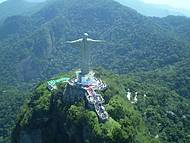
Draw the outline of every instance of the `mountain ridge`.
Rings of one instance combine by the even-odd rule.
[[[180,9],[169,7],[171,6],[166,5],[152,4],[146,3],[140,0],[132,0],[134,1],[129,0],[125,1],[126,0],[115,0],[126,6],[128,6],[136,10],[140,13],[146,16],[157,17],[165,17],[170,15],[179,16],[184,16],[189,17],[190,15],[189,16],[189,11],[187,10]]]
[[[153,133],[152,137],[156,137],[158,130],[151,129],[151,124],[155,124],[154,128],[161,130],[164,128],[162,136],[164,139],[164,134],[174,133],[176,137],[170,136],[166,142],[173,141],[175,139],[181,141],[181,137],[188,141],[188,129],[184,128],[185,133],[182,132],[178,135],[170,123],[176,124],[175,129],[182,128],[175,121],[182,121],[188,128],[188,122],[189,116],[182,120],[182,113],[189,115],[187,109],[189,102],[190,93],[189,84],[189,51],[190,47],[189,38],[189,30],[190,25],[189,18],[171,16],[164,18],[156,18],[146,17],[139,14],[133,9],[123,6],[117,2],[96,0],[97,1],[83,0],[79,2],[75,0],[71,1],[67,0],[64,1],[60,0],[51,3],[41,9],[36,13],[31,16],[17,16],[9,17],[0,27],[0,65],[0,87],[4,87],[0,91],[0,96],[3,98],[2,107],[8,106],[12,110],[10,104],[13,103],[18,106],[11,111],[19,108],[20,102],[32,95],[23,96],[38,83],[64,71],[68,71],[78,68],[80,56],[78,47],[63,44],[68,40],[79,39],[84,32],[88,32],[91,38],[106,40],[108,44],[96,46],[92,44],[92,62],[91,67],[102,67],[122,76],[127,74],[127,78],[134,79],[132,89],[135,90],[141,82],[140,87],[145,88],[151,87],[151,92],[155,96],[148,102],[151,106],[147,109],[150,113],[151,117],[156,119],[147,124],[151,120],[143,119],[146,123],[146,128],[148,127]],[[14,114],[9,113],[6,117],[1,117],[3,121],[0,130],[0,134],[5,136],[0,137],[0,141],[6,139],[11,132],[5,128],[4,124],[9,127],[14,125]],[[6,94],[18,93],[14,88],[24,93],[17,98],[13,98]],[[180,114],[172,120],[165,117],[166,115],[173,119],[171,113],[173,112],[178,115],[178,109],[184,109],[185,113],[180,110]],[[165,108],[172,112],[167,113],[162,107],[162,97],[169,105],[169,109],[165,102]],[[156,122],[162,122],[163,126],[156,125]],[[174,103],[173,95],[178,97]],[[159,118],[164,114],[164,120]],[[9,103],[9,99],[16,100]],[[140,105],[144,107],[144,101]],[[144,112],[146,110],[141,110],[139,105],[139,110]],[[167,94],[171,95],[167,99]],[[169,126],[163,122],[166,121]],[[2,113],[6,113],[4,109]],[[164,113],[158,115],[156,113]],[[114,76],[109,77],[114,79]],[[119,81],[115,80],[116,84]],[[161,111],[157,108],[161,108]]]
[[[168,29],[167,27],[171,27],[165,19],[161,19],[161,21],[157,22],[159,19],[154,19],[144,17],[138,14],[134,10],[123,7],[120,11],[124,11],[122,17],[116,12],[112,12],[114,8],[105,8],[101,7],[102,11],[101,13],[107,14],[101,17],[98,9],[90,9],[91,6],[89,4],[89,9],[81,11],[81,10],[70,12],[63,8],[62,10],[63,5],[62,1],[58,1],[59,3],[51,7],[47,7],[31,17],[33,20],[32,25],[36,25],[36,32],[45,30],[47,34],[51,37],[51,39],[47,39],[41,44],[53,43],[55,52],[58,51],[55,49],[61,49],[66,46],[60,43],[64,41],[72,39],[77,39],[80,34],[86,31],[93,35],[97,36],[108,41],[113,44],[108,45],[108,47],[111,46],[119,47],[121,51],[126,51],[125,44],[128,40],[127,47],[133,47],[134,51],[146,46],[166,46],[166,42],[170,41],[177,44],[181,48],[188,51],[188,47],[189,43],[182,42],[182,38],[178,36],[176,32]],[[83,21],[83,23],[77,23],[80,16],[82,19],[88,19],[88,21]],[[114,17],[109,17],[107,20],[103,18],[111,12]],[[120,5],[114,2],[115,8],[121,8]],[[91,16],[85,17],[84,12],[88,12]],[[45,15],[50,8],[51,15]],[[27,45],[23,40],[20,45]],[[33,40],[32,36],[24,38]],[[102,61],[97,61],[97,64],[101,65]],[[101,24],[94,24],[97,20]],[[62,30],[58,24],[64,26]],[[75,15],[72,16],[71,14],[75,14],[77,12],[79,16]],[[110,28],[108,29],[106,28],[108,23]],[[151,24],[153,26],[147,26],[147,23]],[[29,32],[34,31],[33,29],[29,29]],[[159,44],[153,44],[157,42],[156,41],[161,43]],[[92,16],[95,14],[96,20]],[[85,26],[88,22],[90,26]],[[142,27],[147,30],[145,31],[142,30]],[[39,40],[38,36],[35,36],[37,40]],[[152,50],[152,54],[157,54]],[[123,69],[119,71],[127,72]],[[42,21],[34,20],[36,19],[40,19]],[[100,31],[100,27],[105,27],[103,28]],[[141,36],[142,35],[147,35],[147,37]],[[56,8],[58,4],[60,8]],[[108,65],[104,66],[104,67],[108,68]],[[138,68],[137,64],[134,68]],[[18,49],[21,46],[17,45]],[[84,2],[81,1],[82,6]],[[165,58],[162,56],[158,58]],[[126,18],[129,21],[125,21]],[[130,22],[129,19],[133,19]],[[37,28],[41,26],[43,28]],[[93,32],[97,30],[99,32]],[[34,33],[30,35],[36,35]],[[115,48],[111,50],[115,51]],[[109,53],[107,50],[105,53]],[[47,60],[43,61],[47,63]],[[110,2],[106,3],[109,5]],[[112,19],[113,22],[109,21]],[[169,48],[172,44],[170,43]],[[130,58],[132,59],[133,54]],[[132,60],[128,63],[133,62]],[[35,73],[40,72],[39,70]],[[70,5],[74,8],[72,4]],[[76,29],[73,27],[78,27]],[[68,34],[65,33],[66,30]],[[187,54],[189,52],[184,52]],[[70,15],[67,15],[68,12]],[[72,17],[74,18],[72,21]],[[162,41],[166,41],[165,43]],[[46,49],[44,46],[44,50]],[[147,65],[143,65],[146,67]],[[72,2],[75,3],[75,1]],[[162,28],[159,27],[162,26]],[[39,57],[33,57],[38,58]]]

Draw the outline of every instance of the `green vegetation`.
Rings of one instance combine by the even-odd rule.
[[[67,1],[57,0],[30,17],[18,16],[8,18],[0,28],[0,34],[2,38],[0,40],[0,49],[1,55],[0,60],[1,68],[0,66],[1,82],[11,83],[20,81],[31,82],[37,82],[41,79],[49,78],[53,75],[63,71],[69,71],[74,68],[78,68],[80,55],[79,54],[79,49],[63,43],[67,40],[76,39],[84,32],[88,32],[93,38],[99,38],[107,41],[107,45],[93,46],[91,52],[93,53],[92,62],[94,67],[100,66],[121,74],[131,73],[142,71],[150,71],[171,66],[180,65],[186,61],[189,61],[190,46],[188,30],[190,21],[189,18],[178,17],[154,18],[145,17],[137,13],[133,10],[125,7],[115,2],[108,0],[103,1],[97,0],[92,2],[88,0],[83,0],[79,3],[75,0],[65,0]],[[174,23],[171,21],[180,21]]]
[[[134,109],[133,105],[129,103],[126,99],[125,95],[125,91],[122,91],[120,85],[114,86],[115,87],[110,86],[109,91],[104,92],[103,95],[106,100],[106,108],[110,115],[110,119],[104,123],[101,123],[98,118],[98,117],[94,111],[87,108],[86,109],[85,100],[81,100],[81,101],[71,105],[65,104],[63,100],[67,93],[63,93],[64,89],[63,85],[56,93],[52,93],[48,91],[46,87],[47,83],[42,83],[44,84],[40,85],[35,89],[30,101],[27,105],[23,107],[23,111],[20,115],[17,122],[17,127],[14,133],[13,140],[19,140],[19,134],[23,131],[28,130],[26,131],[32,132],[32,130],[41,130],[42,134],[41,138],[45,138],[47,143],[60,142],[109,142],[107,143],[117,142],[121,143],[128,142],[141,142],[142,140],[145,142],[155,142],[154,139],[150,139],[148,133],[148,129],[146,128],[141,115],[139,111]],[[114,79],[114,74],[110,80],[109,75],[105,74],[108,80],[108,84],[110,85],[115,82]],[[81,95],[72,91],[69,96],[74,96],[74,94],[79,96]],[[113,92],[111,96],[109,92]],[[51,132],[51,136],[47,135]],[[118,93],[114,96],[113,93]],[[52,127],[55,129],[52,131]],[[47,128],[44,131],[43,128]],[[60,135],[63,138],[59,138]],[[77,90],[80,92],[80,89]]]
[[[45,4],[46,3],[34,3],[28,2],[24,0],[8,0],[0,4],[0,23],[4,21],[7,17],[18,15],[31,15],[35,13],[42,8]]]
[[[97,76],[102,78],[109,86],[108,90],[102,93],[106,103],[106,109],[110,116],[109,120],[104,123],[100,122],[95,112],[86,107],[85,100],[78,101],[73,104],[67,104],[63,101],[65,96],[73,96],[77,95],[81,97],[79,88],[77,92],[71,91],[71,93],[66,92],[64,93],[66,86],[61,85],[57,92],[52,93],[47,90],[47,82],[37,86],[33,93],[30,102],[23,107],[22,112],[19,116],[17,121],[17,125],[14,131],[13,138],[15,142],[21,140],[20,133],[26,130],[31,138],[32,136],[31,132],[40,130],[41,134],[40,138],[43,138],[46,143],[77,142],[106,142],[111,143],[120,142],[118,143],[127,142],[135,142],[137,143],[146,142],[144,143],[153,142],[173,143],[178,142],[188,142],[190,133],[189,128],[190,122],[189,99],[185,99],[179,95],[174,91],[172,91],[167,88],[160,85],[155,85],[148,83],[144,83],[139,81],[133,77],[119,76],[103,71],[97,71]],[[137,104],[132,104],[127,100],[126,93],[129,87],[133,92],[138,91],[139,93]],[[64,77],[64,73],[62,75],[58,77]],[[147,97],[143,97],[145,93]]]
[[[189,142],[190,136],[189,126],[190,82],[190,43],[189,34],[190,18],[169,16],[165,18],[154,18],[142,16],[135,11],[119,4],[111,0],[55,0],[45,6],[29,14],[9,17],[0,25],[0,100],[0,110],[1,114],[0,125],[0,142],[5,142],[10,134],[10,128],[13,127],[17,113],[24,100],[30,97],[29,90],[33,89],[34,85],[55,75],[63,71],[68,71],[78,68],[80,55],[78,48],[73,46],[64,44],[66,40],[76,39],[86,32],[95,39],[103,39],[107,41],[106,45],[91,46],[93,68],[101,67],[120,75],[115,75],[111,73],[103,72],[97,73],[110,87],[104,95],[107,102],[106,107],[112,115],[112,119],[102,127],[97,125],[93,131],[96,137],[104,131],[104,135],[101,139],[115,140],[115,135],[122,140],[130,139],[134,134],[133,141],[137,142],[140,140],[144,142],[149,138],[153,139],[158,137],[157,141],[164,142]],[[38,119],[43,124],[50,115],[49,110],[50,100],[52,96],[45,88],[45,84],[38,88],[30,100],[31,104],[24,104],[23,113],[18,119],[19,123],[24,127],[37,116],[46,118]],[[127,88],[138,91],[143,94],[147,94],[146,100],[141,97],[138,105],[133,106],[125,100],[125,94]],[[73,110],[85,111],[81,113],[85,118],[85,113],[89,115],[96,116],[92,111],[85,110],[83,105],[72,105]],[[62,111],[62,104],[58,100],[56,111]],[[136,118],[140,123],[134,128]],[[113,128],[107,129],[105,128],[113,123]],[[23,6],[13,5],[20,8],[15,10],[22,10]],[[65,77],[71,77],[74,73],[70,73]],[[8,16],[4,11],[0,15]],[[0,11],[4,10],[1,6],[5,6],[0,4]],[[15,14],[14,9],[5,9],[10,10]],[[118,131],[121,127],[121,133],[117,134]],[[132,128],[125,128],[129,125]],[[9,0],[10,4],[14,0]],[[117,112],[122,113],[117,116]],[[54,131],[54,127],[50,128]]]
[[[10,136],[13,128],[15,125],[15,118],[18,114],[20,110],[20,108],[23,104],[24,100],[26,100],[28,96],[28,93],[24,93],[13,87],[4,86],[0,86],[0,113],[1,111],[0,118],[0,142],[3,143],[7,142],[10,140]]]

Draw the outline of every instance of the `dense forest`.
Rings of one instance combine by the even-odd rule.
[[[138,13],[134,10],[111,0],[80,0],[80,2],[76,0],[52,0],[52,2],[42,5],[36,9],[32,9],[32,12],[26,15],[21,12],[16,15],[4,19],[0,26],[0,100],[1,107],[0,130],[0,142],[4,142],[10,138],[11,129],[14,125],[16,116],[23,102],[31,96],[28,92],[33,89],[36,84],[64,71],[65,72],[78,68],[80,59],[79,48],[68,44],[64,44],[64,41],[78,39],[84,32],[88,32],[91,38],[107,40],[105,44],[97,45],[91,45],[92,60],[91,67],[94,68],[100,67],[119,75],[134,85],[124,85],[136,90],[140,90],[150,92],[150,100],[142,101],[134,107],[130,105],[140,117],[145,125],[144,129],[153,132],[147,138],[152,138],[158,134],[160,137],[159,141],[164,142],[188,142],[190,133],[188,124],[189,116],[188,110],[190,102],[190,76],[189,72],[190,68],[190,18],[173,16],[169,16],[164,18],[146,17]],[[167,110],[170,113],[175,113],[175,117],[167,114]],[[145,111],[149,112],[148,117],[144,116]],[[120,78],[116,80],[118,82],[123,79]],[[3,9],[0,3],[0,11]],[[111,75],[110,78],[115,78]]]
[[[19,91],[17,88],[8,86],[2,86],[4,85],[0,86],[0,112],[1,110],[0,119],[0,142],[2,143],[9,142],[12,130],[15,124],[15,120],[17,115],[20,111],[21,107],[26,99],[29,97],[29,93],[23,91]]]
[[[121,74],[125,74],[131,72],[148,71],[169,66],[174,66],[180,62],[189,60],[189,35],[188,31],[190,20],[184,17],[167,17],[162,19],[145,17],[139,14],[135,11],[110,0],[89,2],[90,1],[83,0],[79,3],[77,3],[73,0],[69,2],[60,0],[46,7],[30,17],[22,16],[16,16],[7,18],[0,28],[1,42],[0,40],[2,54],[1,59],[1,75],[7,75],[1,77],[1,81],[11,83],[22,81],[30,82],[32,80],[36,80],[51,77],[51,75],[64,71],[68,71],[77,67],[79,60],[79,48],[64,44],[64,41],[80,37],[83,32],[88,32],[92,37],[106,40],[107,44],[98,46],[92,45],[92,67],[101,66],[105,68]]]

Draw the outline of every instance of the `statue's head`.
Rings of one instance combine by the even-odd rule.
[[[88,38],[89,34],[88,36],[88,33],[84,33],[84,38]]]

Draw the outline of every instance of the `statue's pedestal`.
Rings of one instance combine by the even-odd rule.
[[[76,71],[76,78],[75,82],[84,86],[85,86],[89,85],[94,84],[95,80],[94,73],[92,71],[87,74],[82,74],[82,72],[80,71]]]

